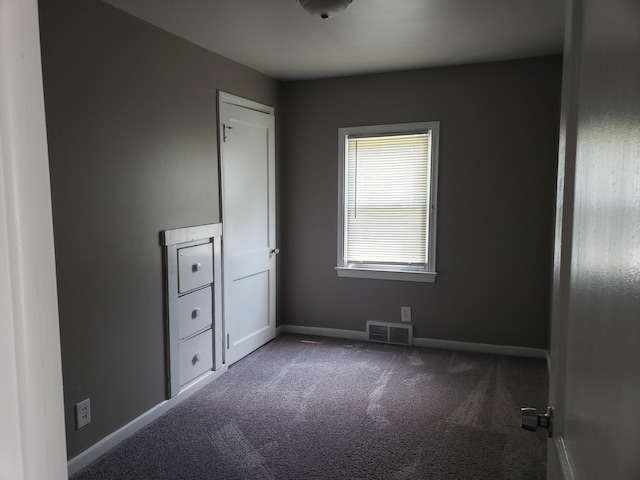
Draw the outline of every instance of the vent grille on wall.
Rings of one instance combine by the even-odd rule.
[[[394,323],[371,321],[367,321],[367,341],[404,345],[412,345],[412,325],[406,325]]]

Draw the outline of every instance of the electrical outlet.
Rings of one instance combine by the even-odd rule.
[[[411,307],[401,307],[401,321],[404,322],[411,322]]]
[[[76,428],[77,430],[85,426],[91,422],[91,418],[90,399],[88,398],[80,402],[75,405],[76,413]]]

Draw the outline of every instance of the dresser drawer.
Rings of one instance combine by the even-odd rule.
[[[178,300],[179,324],[179,338],[183,339],[212,324],[212,291],[211,286],[182,296]]]
[[[213,283],[213,264],[212,243],[178,249],[178,288],[180,293],[187,292],[196,288]]]
[[[200,334],[187,340],[181,341],[179,345],[180,367],[180,381],[181,385],[185,384],[213,368],[212,331],[208,330]]]

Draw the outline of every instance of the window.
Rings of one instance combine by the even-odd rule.
[[[437,162],[439,122],[425,122],[421,123],[339,128],[339,170],[338,261],[336,269],[339,276],[429,282],[435,282],[435,238]]]

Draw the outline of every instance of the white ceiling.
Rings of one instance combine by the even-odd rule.
[[[319,78],[530,57],[562,52],[564,17],[564,0],[356,0],[338,16],[325,20],[313,17],[301,8],[296,0],[103,0],[122,10],[207,49],[273,77],[284,80]]]

